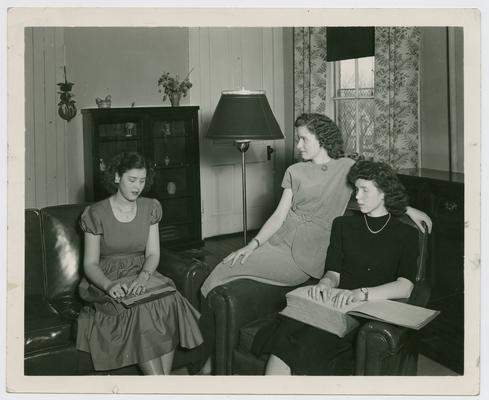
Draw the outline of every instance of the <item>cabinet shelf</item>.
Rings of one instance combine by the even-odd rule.
[[[159,224],[163,227],[173,226],[182,225],[192,224],[194,221],[193,219],[189,218],[184,218],[180,219],[175,219],[173,220],[167,219],[162,223]],[[165,219],[164,215],[163,218],[164,219]]]
[[[182,199],[187,198],[191,198],[194,196],[191,194],[186,193],[184,194],[166,195],[159,196],[158,199],[158,200],[163,201],[167,200]]]
[[[178,164],[160,165],[156,165],[155,170],[159,171],[162,170],[168,170],[182,168],[187,168],[191,167],[191,164],[187,163],[181,163],[183,164]]]
[[[103,143],[112,142],[119,142],[136,141],[141,140],[141,136],[105,136],[99,138],[99,142]]]
[[[112,157],[124,151],[138,151],[147,159],[153,161],[155,173],[153,186],[147,197],[159,199],[163,208],[163,219],[159,226],[159,235],[162,246],[181,249],[192,248],[203,245],[201,225],[200,171],[199,148],[198,114],[199,106],[187,106],[183,107],[145,107],[102,109],[82,109],[83,120],[85,183],[86,202],[98,201],[109,196],[100,182],[100,171],[101,163],[108,163]],[[136,125],[132,136],[126,136],[125,126],[129,121]],[[176,193],[172,195],[167,192],[170,181],[175,185]]]
[[[189,135],[155,135],[154,134],[153,139],[163,140],[182,139],[189,138]]]

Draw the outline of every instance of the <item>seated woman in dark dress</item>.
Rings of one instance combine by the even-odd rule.
[[[404,213],[407,202],[407,198],[404,188],[391,168],[386,164],[369,161],[358,161],[348,172],[348,182],[356,190],[356,198],[362,215],[337,217],[333,223],[330,244],[328,249],[325,268],[326,273],[319,283],[309,289],[309,295],[313,298],[332,302],[334,306],[339,308],[351,303],[371,300],[408,298],[411,293],[416,273],[418,250],[418,235],[416,229],[401,222],[392,216]],[[280,316],[276,326],[258,333],[253,349],[258,354],[271,353],[265,373],[269,375],[289,374],[306,375],[347,375],[353,373],[353,343],[356,337],[356,330],[341,338],[333,334],[286,317]]]

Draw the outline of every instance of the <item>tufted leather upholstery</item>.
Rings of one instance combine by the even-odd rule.
[[[79,204],[47,207],[40,210],[34,209],[25,209],[25,314],[24,375],[73,375],[94,373],[90,357],[87,353],[77,351],[75,347],[76,322],[82,303],[78,295],[78,285],[82,272],[83,234],[78,225],[78,220],[86,205]],[[190,300],[192,304],[198,308],[199,288],[210,271],[205,264],[182,256],[162,248],[158,270],[163,274],[172,278],[180,292]],[[198,362],[201,356],[200,351],[182,350],[175,353],[174,368]],[[138,369],[133,369],[130,373],[138,373]]]
[[[255,335],[285,304],[285,293],[294,288],[273,286],[247,279],[239,279],[215,288],[208,296],[216,318],[216,374],[223,375],[235,374],[260,375],[264,373],[266,357],[258,358],[251,353],[251,347]],[[415,345],[416,338],[413,330],[375,321],[369,321],[362,326],[357,337],[355,371],[356,375],[416,375],[417,355]],[[408,303],[425,307],[429,299],[430,289],[426,281],[427,235],[419,231],[420,255],[418,259],[418,269],[416,282]],[[409,218],[403,217],[402,222],[415,226]],[[350,214],[356,210],[351,209],[346,212]],[[313,284],[312,280],[305,284]]]

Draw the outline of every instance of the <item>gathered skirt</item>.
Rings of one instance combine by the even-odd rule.
[[[77,335],[76,345],[78,350],[89,352],[92,358],[95,370],[108,370],[145,362],[159,357],[174,350],[179,345],[186,348],[194,348],[202,343],[203,339],[198,326],[199,313],[178,291],[171,294],[127,309],[115,300],[96,302],[82,308],[78,318]],[[133,258],[115,259],[100,264],[104,272],[111,280],[130,275],[138,272],[142,265],[142,258],[138,256]],[[83,298],[83,292],[89,292],[93,293],[101,291],[83,280],[80,291]],[[173,284],[172,280],[157,273],[160,278]]]

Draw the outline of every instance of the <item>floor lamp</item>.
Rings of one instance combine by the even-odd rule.
[[[271,140],[284,139],[284,136],[267,100],[266,95],[264,91],[251,91],[243,89],[238,91],[223,91],[214,113],[207,132],[206,138],[217,140],[233,140],[236,147],[241,153],[242,179],[243,221],[243,237],[245,246],[247,243],[247,216],[246,193],[246,171],[245,154],[252,140]]]

